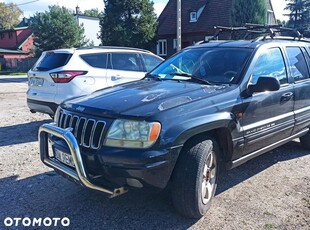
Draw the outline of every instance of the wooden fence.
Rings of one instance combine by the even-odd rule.
[[[0,58],[0,62],[2,67],[1,70],[2,71],[11,71],[26,72],[31,69],[31,68],[35,63],[38,59],[36,58],[27,58],[21,59],[15,58],[3,59],[5,58]]]

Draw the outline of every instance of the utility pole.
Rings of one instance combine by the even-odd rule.
[[[181,26],[181,0],[177,0],[177,51],[180,51],[181,49],[181,35],[182,31]]]

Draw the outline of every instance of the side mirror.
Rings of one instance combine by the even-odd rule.
[[[265,76],[260,76],[258,79],[256,84],[252,85],[248,85],[247,93],[250,95],[254,94],[253,93],[269,91],[276,91],[280,89],[280,85],[279,80],[273,77]]]

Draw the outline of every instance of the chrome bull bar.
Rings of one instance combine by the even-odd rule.
[[[84,167],[79,147],[78,143],[71,131],[71,128],[64,129],[57,127],[55,123],[49,124],[43,124],[39,129],[39,134],[38,134],[40,149],[39,148],[40,153],[41,161],[46,165],[57,170],[58,170],[76,180],[81,182],[85,187],[102,192],[106,193],[110,195],[109,197],[112,198],[127,192],[127,190],[123,187],[112,190],[93,184],[88,178]],[[48,134],[55,136],[62,139],[67,143],[75,165],[76,171],[61,163],[54,159],[55,158],[50,158],[49,154],[48,145]]]

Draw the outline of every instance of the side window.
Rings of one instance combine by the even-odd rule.
[[[302,80],[310,78],[309,77],[307,63],[306,64],[305,58],[300,48],[298,47],[286,47],[286,49],[289,59],[289,68],[292,75],[296,83],[296,81],[298,81]]]
[[[150,55],[146,54],[142,54],[146,69],[147,72],[150,72],[152,70],[158,65],[162,62],[162,59],[160,59],[157,57]]]
[[[282,53],[280,49],[281,48],[272,48],[267,50],[262,54],[258,58],[253,70],[252,75],[251,84],[255,84],[260,76],[268,76],[277,78],[279,80],[280,84],[284,84],[288,82],[287,77],[286,70],[284,62]]]
[[[142,73],[142,69],[140,67],[139,59],[138,54],[132,53],[112,53],[111,56],[112,65],[112,69],[118,70],[131,71],[141,71]]]
[[[307,63],[308,69],[309,72],[310,70],[310,58],[309,54],[306,49],[307,48],[303,47],[302,50]]]
[[[91,66],[93,67],[100,68],[106,68],[107,62],[107,54],[105,53],[96,53],[94,54],[88,54],[80,55],[81,58]]]

